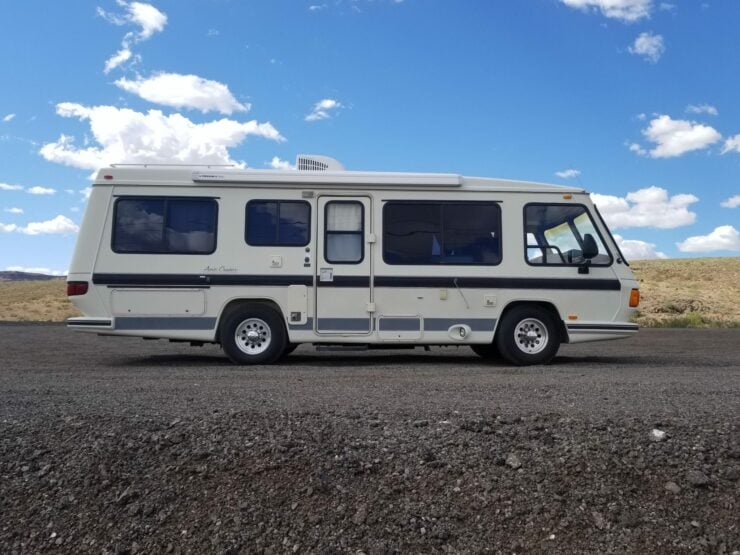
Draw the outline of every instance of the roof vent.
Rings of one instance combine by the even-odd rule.
[[[332,172],[341,172],[345,171],[344,166],[336,160],[330,157],[318,155],[297,155],[296,165],[297,171],[309,171]]]

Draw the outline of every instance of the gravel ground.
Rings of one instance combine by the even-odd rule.
[[[564,347],[552,366],[521,369],[482,361],[465,348],[388,352],[320,353],[303,346],[277,366],[246,369],[232,366],[215,346],[197,348],[164,342],[77,334],[57,325],[0,324],[0,552],[137,553],[433,553],[437,552],[672,553],[732,553],[740,550],[740,330],[644,330],[633,340]]]

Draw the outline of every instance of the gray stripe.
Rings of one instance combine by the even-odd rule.
[[[476,331],[493,332],[496,323],[496,319],[457,318],[424,318],[424,331],[446,331],[452,326],[461,324],[470,326],[472,331]]]
[[[378,329],[381,331],[420,331],[421,327],[421,319],[417,317],[416,318],[388,317],[382,317],[378,319]]]
[[[568,328],[569,335],[588,334],[604,334],[608,335],[619,334],[634,334],[638,332],[638,328],[630,329],[619,328],[603,329],[588,329]]]
[[[288,326],[290,330],[301,331],[308,331],[313,330],[313,318],[307,318],[306,323],[302,324],[293,324],[289,322]]]
[[[322,331],[364,331],[366,332],[370,330],[371,321],[369,317],[367,318],[318,318],[318,329]]]
[[[208,317],[115,317],[115,329],[122,330],[211,330],[215,328],[216,324],[216,318]]]

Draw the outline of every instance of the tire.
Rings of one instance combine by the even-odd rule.
[[[496,345],[492,343],[490,344],[475,344],[470,346],[474,353],[484,359],[489,360],[493,360],[500,359],[500,354]]]
[[[555,356],[559,348],[560,340],[555,318],[548,310],[536,305],[514,307],[503,316],[498,329],[495,343],[502,357],[507,361],[518,366],[545,364],[549,363]]]
[[[288,343],[282,354],[283,357],[290,355],[300,344],[296,343]]]
[[[251,304],[243,307],[227,317],[221,332],[221,342],[223,350],[232,362],[242,365],[271,364],[282,356],[288,344],[283,320],[279,313],[267,306],[259,304]]]

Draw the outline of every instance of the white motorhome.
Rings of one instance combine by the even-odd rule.
[[[580,188],[445,174],[348,172],[335,159],[319,156],[299,156],[296,170],[283,171],[191,166],[116,165],[99,171],[90,196],[68,276],[68,295],[84,316],[67,320],[69,328],[104,335],[125,335],[201,343],[219,342],[230,359],[239,364],[270,364],[304,343],[341,348],[381,348],[465,344],[484,357],[498,357],[519,365],[547,363],[555,356],[560,344],[624,338],[634,335],[639,327],[630,321],[639,301],[638,283],[587,192]]]

